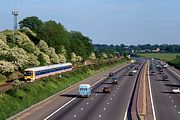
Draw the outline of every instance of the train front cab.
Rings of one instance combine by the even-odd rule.
[[[35,75],[34,71],[24,71],[24,79],[28,82],[33,82],[35,79]]]

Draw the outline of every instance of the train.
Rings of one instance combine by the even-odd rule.
[[[28,68],[24,70],[24,79],[28,82],[33,82],[38,79],[46,77],[55,75],[70,71],[72,71],[73,68],[72,63],[65,63],[63,64],[56,64],[45,66],[36,67],[32,68]]]

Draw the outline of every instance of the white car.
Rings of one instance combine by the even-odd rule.
[[[171,90],[175,93],[180,93],[180,88],[178,88],[176,89]]]
[[[136,73],[137,73],[137,70],[134,70],[131,72]]]

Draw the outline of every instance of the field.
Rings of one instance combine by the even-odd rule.
[[[176,59],[176,55],[179,55],[180,57],[180,53],[144,53],[140,54],[137,54],[142,57],[152,58],[156,58],[166,61],[170,61]]]

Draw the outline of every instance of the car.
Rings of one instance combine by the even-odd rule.
[[[164,74],[164,72],[161,68],[159,71],[159,74]]]
[[[139,70],[139,67],[135,67],[135,70]]]
[[[129,72],[129,76],[133,76],[133,72]]]
[[[136,73],[137,73],[137,70],[134,70],[131,72]]]
[[[113,77],[111,83],[113,84],[117,84],[118,82],[118,78],[117,77]]]
[[[175,88],[177,89],[173,89],[172,92],[176,93],[180,93],[180,88]]]
[[[163,78],[163,80],[168,81],[169,79],[170,78],[166,75],[164,75]]]
[[[152,76],[155,76],[156,74],[155,70],[154,72],[153,70],[151,73]]]
[[[114,76],[114,74],[115,73],[111,72],[110,71],[109,76]]]
[[[104,86],[103,89],[103,93],[110,93],[111,89],[110,91],[110,87]]]

